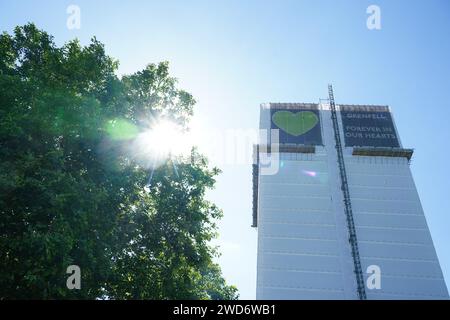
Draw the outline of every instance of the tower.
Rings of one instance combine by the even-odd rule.
[[[335,105],[333,91],[330,85],[328,101],[318,103],[274,103],[262,104],[260,110],[260,129],[264,133],[254,151],[253,180],[253,227],[258,228],[257,283],[257,299],[448,299],[448,293],[409,166],[413,151],[402,146],[390,108],[386,106],[362,105]]]

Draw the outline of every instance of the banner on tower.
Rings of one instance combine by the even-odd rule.
[[[349,147],[357,146],[372,147],[399,147],[399,142],[391,114],[388,107],[383,106],[340,106],[340,112],[342,120],[345,141],[345,145]]]
[[[320,118],[318,105],[314,104],[283,104],[271,104],[271,129],[279,129],[279,143],[284,144],[315,145],[322,145],[322,140]]]

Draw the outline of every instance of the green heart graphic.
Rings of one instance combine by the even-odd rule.
[[[299,136],[309,131],[315,127],[319,121],[318,116],[314,112],[310,111],[303,111],[295,113],[288,111],[276,111],[272,116],[272,121],[281,129],[287,133],[294,136]]]

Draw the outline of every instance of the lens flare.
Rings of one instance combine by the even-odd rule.
[[[313,171],[306,170],[302,170],[302,172],[306,175],[311,177],[315,177],[317,176],[317,172]]]
[[[135,139],[131,142],[130,149],[130,153],[134,155],[135,158],[139,159],[141,163],[145,163],[147,167],[154,167],[173,156],[184,155],[188,154],[192,148],[193,142],[188,132],[187,132],[179,125],[174,122],[164,119],[160,119],[160,120],[153,122],[151,126],[146,130],[140,132]]]
[[[111,120],[107,122],[105,128],[107,133],[112,140],[127,140],[134,139],[138,135],[139,131],[138,127],[130,121],[125,119],[120,118],[116,118]]]

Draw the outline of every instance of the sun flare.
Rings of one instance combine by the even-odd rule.
[[[187,154],[190,150],[192,146],[192,142],[188,133],[183,130],[181,126],[171,121],[165,119],[161,119],[152,125],[149,129],[139,133],[136,139],[136,148],[148,158],[154,159],[158,161],[166,159],[172,156]]]

